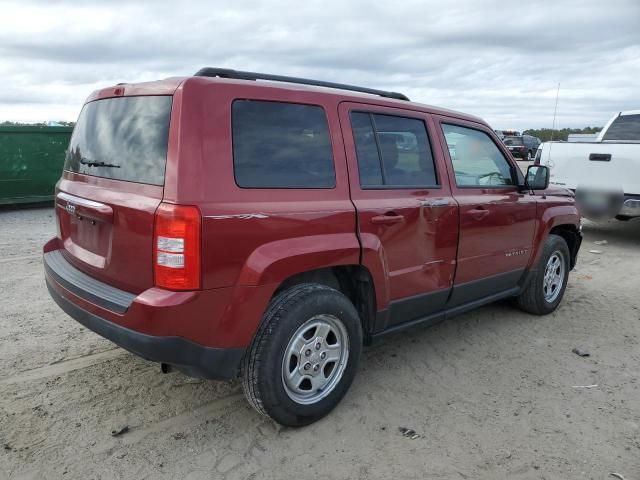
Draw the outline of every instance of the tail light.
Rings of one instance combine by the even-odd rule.
[[[201,216],[198,207],[161,203],[157,209],[155,215],[154,244],[154,282],[156,286],[172,290],[193,290],[201,288]]]

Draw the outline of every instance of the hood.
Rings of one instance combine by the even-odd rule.
[[[568,188],[555,185],[551,185],[546,190],[540,191],[541,194],[554,196],[574,198],[576,194]]]

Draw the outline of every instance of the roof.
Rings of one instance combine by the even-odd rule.
[[[377,105],[418,111],[457,118],[486,125],[485,121],[479,117],[448,109],[406,100],[384,97],[378,95],[322,86],[266,80],[250,80],[230,78],[193,76],[189,77],[173,77],[162,80],[130,84],[126,83],[108,87],[95,91],[87,98],[87,102],[103,98],[118,96],[145,95],[172,95],[178,87],[185,86],[189,83],[205,83],[244,86],[254,86],[258,84],[264,88],[288,91],[314,92],[334,97],[338,97],[339,101],[365,102]]]
[[[188,77],[185,81],[199,81],[242,86],[255,86],[258,82],[261,87],[286,91],[292,91],[315,92],[330,96],[337,97],[341,101],[361,102],[365,100],[369,103],[378,105],[426,112],[446,116],[454,117],[478,123],[487,124],[484,120],[479,117],[453,110],[420,103],[417,102],[384,97],[372,94],[350,91],[327,87],[259,80],[257,81],[211,77]]]
[[[132,83],[122,83],[96,90],[90,94],[86,101],[87,102],[93,101],[98,99],[122,96],[147,95],[172,95],[175,91],[188,77],[171,77],[166,79],[148,82]]]

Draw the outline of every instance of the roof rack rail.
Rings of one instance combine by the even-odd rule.
[[[209,67],[205,67],[196,72],[195,76],[215,77],[248,80],[264,80],[291,83],[318,86],[338,89],[378,95],[383,97],[409,101],[408,97],[401,93],[361,87],[350,85],[303,78],[285,76],[243,71],[239,71],[231,69]]]

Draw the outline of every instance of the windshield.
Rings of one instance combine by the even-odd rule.
[[[505,137],[503,140],[504,144],[508,146],[519,146],[523,145],[523,141],[522,137]]]
[[[613,140],[618,141],[640,141],[640,114],[633,115],[618,116],[613,122],[607,130],[603,138],[603,141],[609,141]]]
[[[167,151],[169,125],[172,96],[139,96],[113,98],[94,101],[85,105],[74,129],[66,155],[64,169],[73,172],[107,178],[163,186]]]

